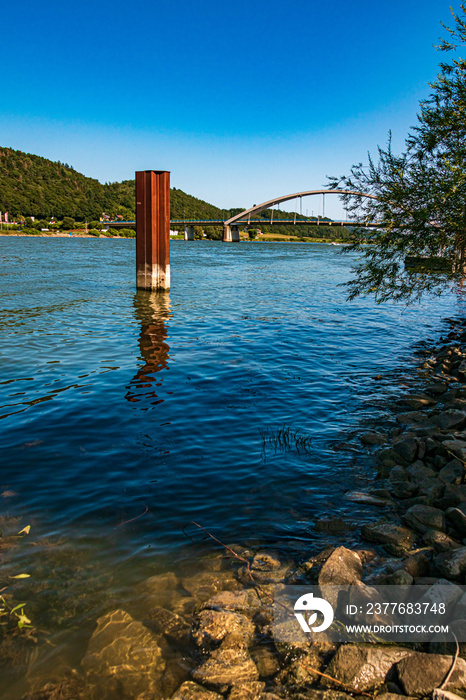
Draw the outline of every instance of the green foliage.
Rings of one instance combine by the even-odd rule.
[[[98,237],[100,236],[100,231],[96,229],[89,229],[87,234]]]
[[[466,61],[458,57],[449,64],[442,63],[430,96],[421,102],[417,124],[407,138],[405,152],[400,155],[393,154],[390,139],[386,148],[379,148],[377,161],[370,157],[366,166],[361,163],[352,167],[350,176],[330,179],[330,185],[369,194],[370,198],[354,195],[345,197],[347,210],[355,219],[381,223],[379,229],[353,229],[351,250],[359,252],[361,257],[354,269],[356,277],[348,284],[349,298],[373,293],[378,303],[390,299],[401,301],[418,301],[425,292],[440,294],[463,281],[466,269],[466,123],[464,116],[466,109]],[[454,15],[455,27],[448,30],[451,40],[441,42],[440,50],[448,51],[466,43],[466,3],[461,3],[461,16]],[[405,268],[404,261],[407,256],[439,257],[448,262],[441,271],[434,272],[431,265]]]
[[[222,227],[218,227],[210,226],[211,227],[206,227],[205,230],[206,238],[210,240],[222,240],[223,238],[223,229]]]
[[[15,624],[20,630],[24,628],[32,628],[31,621],[24,612],[25,603],[21,603],[11,606],[11,604],[7,601],[3,595],[0,595],[0,625],[10,627]],[[30,533],[30,525],[27,525],[18,532],[16,537],[20,539]],[[24,573],[20,573],[9,577],[13,580],[18,580],[30,578],[30,574]],[[0,538],[4,534],[0,531]],[[5,589],[2,589],[0,593],[4,593]]]
[[[248,229],[248,235],[251,240],[255,239],[257,235],[257,229]]]
[[[113,232],[113,235],[117,235],[121,237],[128,238],[135,238],[136,236],[136,230],[131,228],[124,228],[120,229],[110,229],[111,232]]]
[[[27,227],[25,227],[21,229],[21,233],[25,235],[40,235],[41,232],[39,231],[35,228],[31,228],[26,226]]]
[[[61,227],[64,231],[70,230],[75,228],[76,224],[74,219],[70,217],[64,217],[62,222]]]

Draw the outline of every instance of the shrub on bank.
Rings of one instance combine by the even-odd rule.
[[[128,228],[124,228],[119,230],[114,230],[113,233],[121,237],[130,238],[135,238],[136,236],[136,232],[134,229]]]
[[[41,231],[37,230],[38,229],[28,227],[24,227],[23,229],[22,227],[21,233],[25,235],[41,235]]]

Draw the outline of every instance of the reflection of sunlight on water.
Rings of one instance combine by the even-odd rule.
[[[170,296],[168,292],[138,292],[134,297],[135,314],[140,324],[140,329],[139,343],[141,358],[145,363],[138,371],[131,381],[128,387],[128,392],[125,397],[128,401],[136,403],[143,400],[153,405],[161,403],[165,400],[159,398],[155,388],[161,386],[162,378],[155,378],[154,375],[168,368],[169,346],[165,341],[167,337],[166,322],[171,318],[170,307]],[[148,410],[146,405],[144,410]]]

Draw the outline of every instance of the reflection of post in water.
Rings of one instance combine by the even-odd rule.
[[[170,317],[170,298],[168,292],[157,292],[139,291],[135,294],[134,303],[136,316],[141,325],[141,329],[139,341],[141,356],[145,363],[139,370],[128,386],[127,400],[133,402],[151,399],[150,403],[155,404],[161,403],[164,399],[159,399],[154,387],[159,387],[162,383],[161,379],[154,376],[159,372],[168,368],[169,346],[165,341],[167,336],[167,331],[165,323]]]

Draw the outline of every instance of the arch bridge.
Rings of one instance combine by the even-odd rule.
[[[283,195],[254,206],[239,213],[227,220],[223,224],[223,242],[235,242],[239,241],[239,223],[250,223],[252,215],[257,214],[265,209],[268,209],[283,202],[296,199],[301,199],[308,196],[322,195],[323,197],[327,194],[348,195],[355,195],[369,198],[378,199],[375,195],[351,190],[329,189],[320,189]],[[342,225],[348,224],[371,227],[378,225],[373,223],[347,222],[337,222]],[[297,212],[295,211],[293,223],[296,223]],[[270,223],[273,223],[273,210],[272,213]],[[318,217],[316,224],[322,223],[321,221]],[[327,225],[331,222],[322,221],[323,224]],[[307,221],[308,224],[313,222]]]

